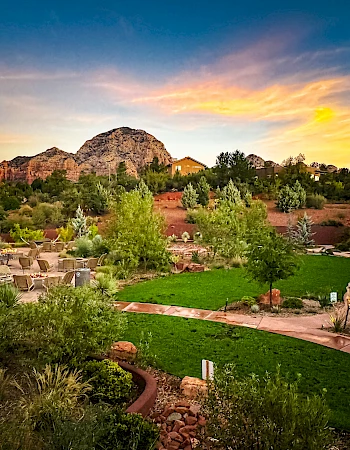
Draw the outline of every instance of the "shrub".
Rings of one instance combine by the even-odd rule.
[[[306,199],[306,192],[297,180],[293,186],[286,185],[281,188],[277,200],[277,206],[281,211],[285,212],[289,212],[295,209],[301,208],[305,205]]]
[[[284,300],[282,304],[282,308],[295,309],[300,309],[304,306],[303,305],[302,299],[295,297],[289,297],[285,299]]]
[[[16,289],[13,285],[7,284],[2,284],[4,285],[0,285],[0,304],[4,305],[6,308],[15,306],[18,302],[21,296],[21,295],[17,288]]]
[[[177,242],[177,235],[173,234],[170,236],[168,236],[168,242],[171,243]]]
[[[256,304],[257,303],[255,298],[250,296],[245,296],[241,298],[241,302],[245,304],[250,307]]]
[[[344,226],[342,222],[333,219],[329,219],[324,221],[323,221],[319,224],[322,226],[327,226],[342,227]]]
[[[72,240],[74,235],[74,231],[73,227],[69,224],[67,224],[66,227],[61,227],[57,229],[56,230],[59,240],[64,242],[68,242]]]
[[[261,310],[260,309],[259,305],[255,304],[254,303],[251,307],[251,310],[253,313],[257,313]]]
[[[89,382],[92,387],[91,393],[94,398],[109,403],[114,404],[127,402],[130,398],[131,392],[133,386],[131,373],[125,371],[117,363],[106,359],[102,361],[91,361],[84,364],[83,369],[84,379]]]
[[[349,251],[350,249],[350,227],[347,227],[342,234],[341,238],[341,242],[336,245],[336,248],[341,251]]]
[[[342,306],[338,307],[337,306],[333,306],[333,311],[331,315],[330,313],[330,322],[332,331],[338,333],[343,331],[345,323],[345,318],[346,314],[345,309],[342,304]]]
[[[184,189],[183,194],[181,200],[183,207],[187,209],[190,208],[194,208],[197,204],[198,199],[198,195],[196,191],[191,183],[189,183]]]
[[[99,448],[106,450],[153,450],[158,439],[159,435],[159,431],[155,425],[144,420],[141,415],[135,414],[126,414],[116,410],[115,410],[105,416],[104,420],[100,421],[100,426],[103,431],[101,433],[102,435],[99,440]]]
[[[190,234],[188,232],[184,231],[181,236],[181,237],[183,241],[184,242],[186,243],[190,238]]]
[[[95,279],[94,285],[97,290],[103,295],[105,295],[109,297],[111,297],[117,293],[118,289],[117,280],[112,276],[109,274],[101,273],[97,273]]]
[[[26,227],[25,228],[21,228],[19,224],[15,223],[13,227],[10,232],[10,235],[15,242],[21,242],[25,241],[26,242],[38,240],[43,240],[44,238],[44,234],[42,230],[31,230]]]
[[[255,374],[240,380],[235,377],[235,366],[229,365],[224,368],[215,370],[213,381],[209,382],[208,396],[205,402],[205,407],[207,415],[207,429],[208,435],[215,439],[221,448],[228,448],[234,450],[243,450],[255,448],[262,450],[268,450],[272,449],[285,450],[293,449],[298,450],[318,450],[327,448],[330,438],[328,427],[329,410],[326,405],[324,396],[316,396],[304,397],[298,391],[298,383],[289,383],[280,376],[279,367],[275,375],[266,375],[262,380]]]
[[[196,191],[198,194],[198,203],[203,206],[207,206],[209,202],[209,198],[210,186],[207,182],[206,178],[203,175],[200,179],[196,189]]]
[[[308,208],[312,208],[319,209],[319,210],[323,209],[326,202],[326,198],[323,196],[319,194],[314,194],[312,195],[308,195],[306,198],[306,207]]]
[[[186,213],[186,217],[185,221],[190,224],[195,224],[196,222],[196,218],[198,211],[193,209],[188,209]]]
[[[93,252],[93,246],[92,242],[86,235],[75,240],[75,246],[74,255],[78,257],[84,257],[84,258],[92,256]]]
[[[100,353],[107,350],[123,331],[126,320],[125,316],[112,308],[112,302],[87,285],[78,289],[70,286],[61,286],[50,289],[45,295],[40,297],[37,304],[30,303],[21,305],[17,308],[17,331],[24,349],[27,349],[28,357],[32,355],[34,365],[39,362],[50,363],[67,363],[84,361],[88,355]]]
[[[27,375],[28,386],[23,389],[18,383],[16,384],[23,394],[29,390],[29,394],[23,395],[20,401],[20,407],[23,413],[24,422],[33,430],[43,430],[51,428],[56,420],[74,417],[79,417],[83,407],[78,403],[82,397],[86,396],[87,392],[91,389],[89,383],[83,381],[80,372],[76,370],[72,371],[65,367],[46,365],[42,372],[33,369],[33,379]]]

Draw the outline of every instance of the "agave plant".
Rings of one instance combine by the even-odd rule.
[[[0,286],[0,304],[4,305],[4,306],[9,308],[15,306],[20,299],[21,295],[17,288],[16,288],[12,285],[8,284],[4,284]]]

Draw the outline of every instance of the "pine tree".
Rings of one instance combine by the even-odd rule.
[[[191,183],[189,183],[185,188],[183,192],[182,199],[182,203],[183,207],[187,208],[194,208],[197,204],[198,199],[198,195],[196,191]]]
[[[198,194],[198,200],[199,204],[203,206],[207,206],[209,202],[209,198],[210,186],[207,182],[205,177],[203,175],[200,179],[196,190]]]

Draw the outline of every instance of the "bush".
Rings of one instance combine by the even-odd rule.
[[[186,213],[186,217],[185,221],[190,224],[196,224],[196,219],[198,212],[197,210],[192,209],[188,209]]]
[[[95,277],[95,284],[94,282],[95,287],[102,295],[106,295],[107,297],[111,297],[117,293],[118,289],[117,280],[111,275],[107,273],[97,273]]]
[[[84,257],[82,258],[91,257],[93,253],[93,243],[88,237],[84,236],[75,240],[75,246],[74,255],[78,257]]]
[[[300,309],[304,306],[303,305],[302,299],[295,297],[291,297],[284,299],[284,300],[282,304],[282,308],[295,309]]]
[[[342,226],[344,226],[342,222],[333,219],[329,219],[325,221],[323,221],[319,224],[322,226],[344,227]]]
[[[257,302],[255,298],[250,296],[245,296],[241,298],[241,302],[245,304],[250,307],[256,304]]]
[[[69,224],[67,224],[66,227],[63,227],[56,229],[56,231],[58,235],[59,240],[64,242],[68,242],[72,240],[74,235],[74,231],[73,227]]]
[[[186,231],[184,231],[181,236],[182,241],[186,243],[190,238],[190,234]]]
[[[319,209],[319,210],[323,209],[326,202],[326,198],[323,196],[319,194],[314,194],[312,195],[308,195],[306,198],[306,207],[308,208],[312,208]]]
[[[109,414],[100,422],[100,426],[103,431],[101,433],[102,435],[99,440],[99,448],[106,450],[153,450],[157,441],[159,436],[159,432],[156,426],[144,420],[141,415],[135,414],[126,414],[116,410]]]
[[[0,304],[6,307],[11,307],[15,306],[18,302],[21,296],[21,295],[17,288],[16,289],[13,285],[7,284],[3,284],[5,285],[0,285]]]
[[[84,379],[90,383],[92,387],[92,395],[95,399],[112,404],[123,403],[127,402],[130,398],[133,385],[131,373],[125,371],[115,362],[106,359],[102,361],[91,361],[84,364],[83,369]]]
[[[347,227],[342,234],[341,238],[341,242],[336,245],[336,248],[341,251],[350,251],[350,227]]]
[[[205,408],[207,415],[207,434],[217,440],[220,448],[229,448],[233,450],[243,450],[255,448],[262,450],[276,449],[281,450],[318,450],[327,448],[330,441],[330,435],[328,427],[329,410],[326,405],[324,396],[316,396],[305,397],[298,393],[298,383],[289,383],[280,376],[279,368],[275,375],[267,375],[262,380],[254,374],[239,381],[235,376],[234,366],[230,365],[222,369],[216,369],[214,373],[214,380],[208,383],[208,396],[205,402]]]
[[[196,191],[191,183],[189,183],[185,188],[183,192],[183,194],[181,200],[183,207],[187,209],[190,208],[194,208],[197,204],[198,199],[198,195]]]
[[[122,314],[112,308],[112,303],[92,288],[88,286],[77,288],[66,286],[51,288],[44,296],[40,297],[37,304],[30,303],[21,305],[16,308],[17,333],[20,342],[26,351],[26,357],[32,357],[34,365],[41,362],[48,363],[78,363],[85,360],[90,355],[106,351],[124,330],[126,319]]]
[[[301,208],[305,205],[306,199],[306,192],[297,180],[293,186],[286,185],[281,188],[277,198],[277,202],[276,206],[283,212],[289,212],[295,209]]]
[[[10,235],[15,242],[24,242],[22,241],[28,242],[38,240],[43,240],[44,238],[44,234],[42,230],[31,230],[26,227],[25,228],[21,228],[19,224],[14,224],[14,225],[10,232]]]

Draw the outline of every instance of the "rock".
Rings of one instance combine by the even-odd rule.
[[[180,400],[182,401],[179,401],[175,403],[175,407],[181,407],[190,408],[191,404],[188,401],[184,400]]]
[[[173,431],[178,432],[180,429],[181,428],[185,426],[185,422],[184,422],[181,420],[175,420],[174,423],[173,427]]]
[[[131,361],[135,360],[137,352],[137,347],[136,349],[135,345],[130,342],[124,341],[120,341],[113,343],[109,352],[109,357],[113,360],[122,360]]]
[[[180,442],[176,441],[170,441],[170,442],[167,446],[167,450],[176,450],[180,448],[181,444]]]
[[[158,158],[159,163],[167,165],[172,162],[172,158],[161,142],[147,132],[126,127],[121,127],[100,134],[89,140],[74,154],[65,152],[55,147],[49,149],[32,157],[24,156],[17,157],[10,161],[3,161],[0,165],[0,181],[6,180],[11,181],[21,180],[30,183],[37,178],[45,179],[55,170],[65,170],[69,180],[78,181],[81,172],[89,173],[94,172],[98,175],[108,175],[115,172],[121,162],[125,162],[126,172],[131,175],[137,176],[141,169],[152,161],[154,157]]]
[[[189,414],[193,416],[196,416],[199,412],[201,408],[201,405],[197,404],[192,404],[189,408]]]
[[[193,425],[197,423],[197,421],[196,417],[192,416],[187,416],[189,417],[186,417],[185,421],[186,425]]]
[[[179,421],[182,419],[182,415],[181,414],[177,412],[174,412],[170,414],[167,418],[167,420],[168,422]]]
[[[280,290],[276,289],[272,289],[272,305],[274,306],[278,306],[282,304],[282,300],[280,294]],[[258,301],[260,303],[269,305],[270,303],[270,293],[269,291],[265,294],[263,294],[259,296]]]
[[[171,440],[174,440],[179,442],[183,442],[183,437],[178,433],[174,431],[173,431],[169,433],[168,436]]]
[[[184,407],[176,407],[175,410],[176,412],[181,414],[182,415],[183,415],[188,412],[188,408]]]
[[[185,376],[187,377],[184,377],[181,383],[180,388],[182,391],[183,395],[184,395],[190,398],[195,398],[199,396],[204,395],[207,393],[207,384],[205,380],[202,380],[198,378]]]

